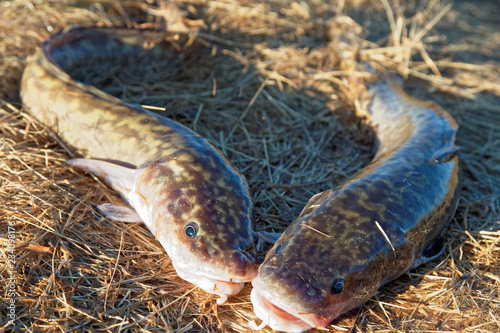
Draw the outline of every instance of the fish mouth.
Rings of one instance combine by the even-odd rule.
[[[306,331],[316,327],[325,327],[328,325],[329,321],[310,313],[301,313],[285,305],[274,302],[274,303],[268,300],[269,296],[266,297],[254,287],[251,293],[251,299],[255,313],[263,322],[260,326],[250,325],[255,329],[261,329],[267,325],[271,327],[274,330],[295,333],[305,332]]]
[[[238,294],[244,287],[247,281],[239,282],[231,282],[220,280],[210,280],[205,284],[206,288],[198,283],[198,287],[211,294],[219,295],[221,297],[217,300],[217,304],[223,304],[227,302],[228,296],[232,296]]]
[[[250,282],[257,274],[257,269],[251,269],[241,274],[231,274],[230,272],[220,271],[214,271],[207,267],[203,270],[201,265],[196,269],[190,264],[178,261],[171,261],[179,277],[189,282],[194,284],[201,289],[208,293],[221,296],[221,300],[216,301],[220,304],[224,304],[227,299],[226,297],[238,294],[243,288],[246,282]]]

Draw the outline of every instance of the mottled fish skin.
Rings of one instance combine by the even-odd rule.
[[[378,150],[371,164],[340,186],[313,196],[296,220],[291,224],[269,252],[259,270],[258,276],[253,282],[252,300],[257,316],[274,329],[293,332],[302,332],[314,327],[324,327],[341,314],[358,306],[373,296],[381,286],[423,262],[424,251],[441,235],[456,210],[459,166],[454,141],[458,126],[449,114],[434,103],[420,101],[406,95],[398,84],[388,80],[371,85],[373,97],[369,108],[372,123],[377,134]]]
[[[101,176],[127,200],[168,253],[179,276],[202,287],[206,291],[224,296],[239,292],[246,281],[250,281],[256,274],[252,206],[247,184],[243,176],[229,164],[225,157],[204,138],[174,121],[126,103],[94,87],[74,80],[64,71],[77,61],[97,56],[108,57],[122,56],[139,57],[144,51],[158,55],[170,51],[167,45],[154,45],[162,37],[161,33],[144,30],[75,27],[50,37],[29,61],[22,78],[21,96],[25,107],[33,116],[57,134],[69,148],[86,160],[73,160],[72,164],[92,171]],[[115,170],[131,176],[131,180],[122,183],[118,175],[109,175],[109,170]],[[185,232],[189,223],[197,232],[195,237],[188,237]],[[98,160],[112,162],[107,164]]]

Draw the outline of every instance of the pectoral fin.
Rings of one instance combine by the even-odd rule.
[[[458,154],[459,148],[459,147],[454,146],[456,147],[449,147],[443,148],[435,152],[432,157],[432,161],[436,163],[446,163],[453,159]]]
[[[135,223],[143,222],[135,210],[129,207],[123,206],[118,206],[107,203],[98,206],[99,211],[107,218],[114,221],[124,222]]]
[[[414,263],[412,267],[412,269],[417,267],[423,264],[431,261],[441,256],[445,251],[445,242],[443,237],[439,237],[426,248],[423,252],[420,258],[417,259]]]
[[[118,164],[101,160],[87,159],[70,159],[65,163],[80,169],[91,172],[103,180],[112,188],[122,195],[126,197],[130,191],[135,191],[134,185],[137,178],[141,176],[145,169],[138,169],[126,167]]]

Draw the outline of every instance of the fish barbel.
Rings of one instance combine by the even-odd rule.
[[[299,216],[287,229],[267,254],[256,278],[252,281],[253,287],[251,297],[255,313],[264,322],[259,326],[251,322],[252,328],[258,329],[268,325],[277,331],[302,332],[317,327],[325,327],[338,316],[362,304],[374,295],[380,287],[411,269],[440,255],[444,250],[444,243],[440,237],[456,210],[459,167],[456,147],[454,141],[458,126],[451,116],[436,104],[410,98],[395,81],[384,80],[371,85],[372,100],[369,109],[372,124],[377,136],[377,153],[370,164],[337,188],[317,194],[311,198]]]
[[[124,102],[96,88],[73,79],[67,71],[80,62],[96,61],[99,57],[139,59],[145,54],[162,57],[165,52],[173,52],[168,43],[162,42],[161,33],[147,30],[72,27],[50,37],[42,44],[42,49],[31,58],[23,74],[21,95],[24,106],[34,117],[53,131],[79,158],[68,161],[72,166],[89,171],[100,177],[126,200],[132,208],[104,204],[98,207],[109,219],[126,222],[143,222],[167,252],[179,276],[208,292],[221,296],[220,303],[243,288],[244,283],[251,280],[258,273],[255,261],[255,234],[252,229],[252,205],[247,182],[222,154],[204,138],[177,122]]]

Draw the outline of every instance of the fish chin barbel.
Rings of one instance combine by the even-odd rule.
[[[360,305],[376,294],[378,288],[409,270],[440,255],[445,250],[441,235],[456,210],[459,167],[456,147],[454,141],[458,126],[449,114],[434,103],[420,101],[405,94],[399,85],[387,80],[371,85],[372,100],[369,108],[372,123],[376,131],[378,149],[373,161],[357,174],[335,189],[320,193],[312,197],[297,219],[289,226],[267,255],[253,284],[251,297],[255,313],[264,322],[259,326],[250,322],[252,328],[258,329],[267,325],[278,331],[303,332],[315,327],[325,327],[338,316]]]
[[[65,71],[82,61],[96,61],[102,57],[138,59],[145,53],[161,58],[165,52],[172,52],[167,43],[158,44],[162,33],[145,30],[76,27],[68,29],[47,39],[40,50],[30,59],[22,78],[21,95],[24,106],[33,116],[57,134],[74,153],[83,157],[68,161],[72,166],[89,171],[100,177],[126,200],[132,208],[104,204],[98,207],[107,218],[125,222],[143,222],[166,250],[179,276],[210,293],[221,295],[220,303],[243,288],[244,283],[254,278],[257,272],[255,261],[255,234],[252,229],[252,205],[246,180],[225,158],[220,151],[199,135],[174,121],[126,103],[94,87],[72,79]]]

